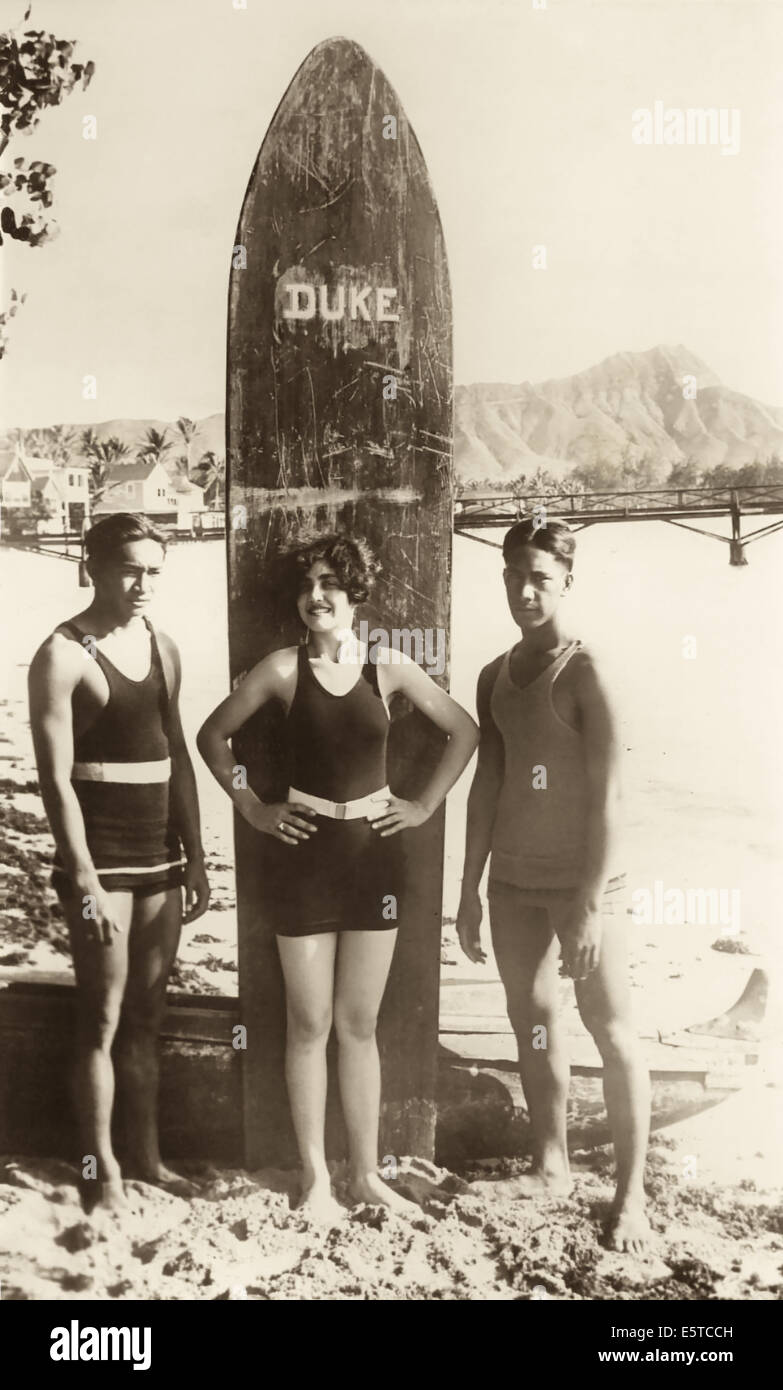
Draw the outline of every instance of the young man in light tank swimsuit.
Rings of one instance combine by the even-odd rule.
[[[604,1094],[615,1146],[618,1184],[606,1227],[607,1242],[616,1249],[639,1253],[648,1234],[643,1177],[650,1111],[649,1080],[631,1020],[622,889],[615,851],[617,752],[614,715],[594,659],[582,645],[564,636],[559,608],[572,583],[574,536],[564,522],[524,520],[510,529],[503,545],[507,602],[523,640],[482,670],[476,694],[481,734],[478,763],[469,799],[464,875],[457,927],[462,948],[471,961],[482,962],[479,883],[490,855],[488,894],[492,943],[518,1044],[520,1072],[530,1118],[534,1154],[533,1167],[511,1186],[517,1196],[563,1195],[571,1190],[565,1120],[570,1067],[563,1027],[558,1018],[558,957],[573,980],[580,1014],[603,1059]]]

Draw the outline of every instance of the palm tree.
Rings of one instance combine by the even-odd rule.
[[[211,481],[213,478],[222,481],[225,476],[225,457],[216,455],[213,450],[208,450],[203,453],[200,458],[197,467],[197,471],[202,471],[207,470],[207,482]]]
[[[186,417],[179,417],[176,423],[178,429],[185,443],[186,453],[178,459],[178,464],[184,464],[184,476],[189,479],[190,449],[191,442],[197,430],[197,426],[195,422]]]
[[[172,446],[172,441],[166,440],[167,428],[160,432],[153,427],[149,427],[139,448],[137,454],[138,459],[142,461],[163,462],[163,456]]]
[[[31,458],[44,458],[48,456],[47,451],[50,446],[46,430],[34,428],[27,430],[18,430],[17,435],[19,444],[24,453]]]
[[[225,457],[216,455],[213,450],[208,450],[200,456],[196,471],[196,478],[200,486],[207,490],[213,483],[217,484],[218,492],[225,479],[226,465]]]
[[[96,450],[100,442],[94,427],[88,427],[81,432],[80,441],[81,452],[84,457],[90,459],[94,458]]]
[[[124,459],[130,452],[129,446],[117,437],[113,436],[104,441],[96,442],[87,456],[91,458],[91,487],[93,503],[99,501],[105,489],[107,477],[110,469]]]
[[[128,456],[130,452],[130,446],[122,441],[116,436],[112,436],[99,446],[100,454],[110,466],[120,462]]]
[[[55,464],[66,465],[71,457],[77,438],[76,431],[70,426],[59,424],[50,428],[47,432],[50,441],[51,457]]]

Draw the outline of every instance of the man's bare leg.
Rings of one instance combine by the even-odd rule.
[[[542,907],[518,907],[511,893],[489,897],[493,947],[506,995],[509,1018],[518,1042],[520,1074],[529,1113],[534,1154],[532,1170],[508,1185],[515,1195],[526,1197],[567,1194],[571,1187],[567,1145],[566,1118],[570,1072],[564,1031],[558,1017],[558,972],[559,942]]]
[[[118,1096],[125,1120],[128,1153],[127,1174],[165,1187],[189,1196],[197,1188],[163,1165],[160,1154],[158,1132],[159,1036],[166,1005],[166,985],[178,948],[181,926],[181,890],[177,887],[150,895],[136,897],[128,942],[128,975],[115,1051]]]
[[[126,1206],[120,1167],[111,1145],[111,1121],[115,1087],[111,1050],[118,1025],[128,969],[128,948],[133,902],[131,892],[106,893],[111,906],[113,920],[124,930],[113,934],[111,944],[105,945],[95,939],[93,920],[84,918],[82,901],[71,896],[63,905],[70,936],[77,990],[77,1034],[73,1082],[82,1160],[92,1155],[96,1161],[97,1179],[96,1201],[89,1206],[115,1210]]]
[[[594,973],[576,984],[577,1001],[583,1022],[593,1036],[602,1058],[604,1095],[614,1142],[617,1176],[617,1187],[606,1230],[607,1242],[611,1248],[639,1253],[649,1235],[643,1180],[650,1121],[650,1095],[649,1074],[643,1060],[631,1012],[627,954],[627,926],[624,918],[604,917],[599,967]]]

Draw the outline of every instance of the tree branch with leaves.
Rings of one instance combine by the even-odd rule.
[[[60,39],[44,30],[26,29],[19,33],[30,17],[32,6],[28,5],[20,24],[0,35],[0,157],[15,136],[31,134],[38,126],[41,116],[48,107],[58,106],[77,85],[86,90],[95,70],[94,62],[74,61],[75,41]],[[10,166],[0,169],[0,196],[5,200],[0,211],[0,246],[5,237],[31,247],[40,246],[57,234],[59,227],[47,214],[53,203],[51,181],[56,173],[56,167],[42,160],[29,162],[17,156]],[[7,348],[9,323],[27,296],[11,288],[8,306],[0,309],[0,359]]]

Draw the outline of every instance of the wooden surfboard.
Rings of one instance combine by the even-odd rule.
[[[421,151],[397,97],[380,70],[357,44],[339,37],[320,44],[301,65],[275,114],[250,179],[235,240],[229,294],[227,403],[229,620],[231,675],[235,683],[272,649],[297,642],[301,629],[294,613],[290,627],[276,625],[268,584],[271,558],[280,542],[301,528],[340,529],[367,539],[383,565],[372,603],[357,614],[373,629],[431,634],[429,670],[439,631],[447,660],[437,679],[447,685],[452,503],[452,397],[450,289],[441,224]],[[438,1001],[444,818],[442,809],[424,827],[403,834],[408,891],[379,1031],[383,1076],[381,1154],[431,1156],[434,1148]],[[296,1161],[283,1075],[284,993],[275,940],[268,927],[265,869],[276,843],[237,819],[235,830],[238,901],[240,1009],[249,1034],[243,1055],[246,1158],[249,1164]],[[247,767],[249,784],[265,799],[283,799],[287,790],[281,711],[266,709],[247,724],[235,741],[236,762]],[[390,784],[399,795],[413,795],[442,749],[441,735],[410,709],[392,720]],[[330,1081],[330,1147],[340,1153],[341,1133],[335,1085]]]

